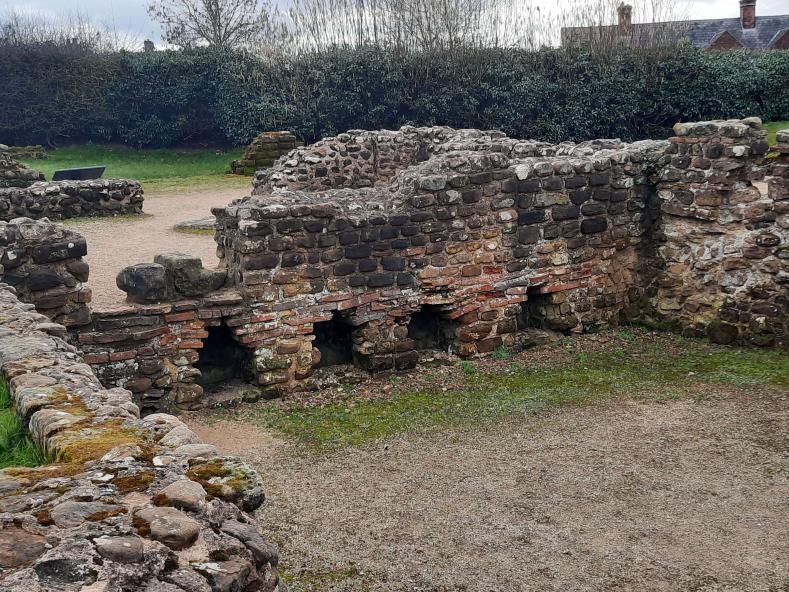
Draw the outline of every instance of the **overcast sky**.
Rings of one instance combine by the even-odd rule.
[[[107,25],[136,39],[141,40],[148,38],[158,42],[161,38],[159,27],[149,19],[145,9],[146,0],[80,0],[76,3],[72,0],[0,0],[0,13],[10,10],[43,13],[51,17],[68,16],[76,11],[89,17],[94,21]],[[701,19],[732,17],[739,15],[739,0],[688,0],[690,18]],[[757,15],[789,14],[789,0],[758,0]],[[638,20],[637,14],[633,19]]]

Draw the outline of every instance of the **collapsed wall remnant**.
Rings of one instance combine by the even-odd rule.
[[[781,155],[771,168],[769,191],[765,194],[749,182],[754,176],[761,177],[762,172],[754,167],[756,157],[767,153],[768,145],[759,120],[751,120],[678,124],[667,150],[668,163],[661,169],[657,186],[661,215],[655,228],[658,272],[650,284],[650,302],[652,309],[646,313],[684,328],[687,335],[708,336],[721,343],[746,343],[754,345],[787,345],[789,341],[789,187],[787,183],[789,146],[787,133],[780,134],[777,149]]]
[[[262,481],[254,470],[236,459],[220,456],[214,446],[206,445],[176,417],[157,413],[143,419],[129,392],[120,388],[105,390],[76,351],[63,340],[67,330],[34,311],[32,305],[21,303],[9,287],[0,285],[0,378],[7,381],[13,401],[33,440],[58,463],[37,468],[0,470],[0,587],[4,592],[115,590],[137,590],[179,592],[231,590],[255,592],[279,591],[277,548],[265,541],[250,513],[263,503]]]
[[[38,219],[47,218],[56,220],[80,217],[128,215],[143,214],[144,192],[142,186],[137,181],[118,179],[80,181],[37,182],[22,188],[12,188],[0,189],[0,220],[10,220],[20,217]]]
[[[542,339],[547,331],[569,334],[635,321],[669,324],[689,335],[707,335],[718,342],[787,347],[788,322],[789,226],[786,134],[778,134],[780,158],[768,167],[766,135],[757,119],[680,124],[671,140],[624,143],[614,139],[556,145],[511,139],[498,132],[407,127],[397,132],[351,132],[293,151],[256,177],[253,195],[215,210],[220,271],[203,270],[198,259],[188,265],[155,268],[163,274],[162,292],[143,299],[125,284],[134,302],[92,311],[90,323],[73,329],[72,336],[104,384],[132,389],[145,412],[205,405],[203,370],[216,377],[216,361],[226,355],[228,376],[253,380],[266,398],[314,386],[313,373],[321,366],[350,362],[373,372],[414,368],[425,348],[441,349],[463,357],[483,356],[501,347],[520,348]],[[192,278],[207,274],[216,282],[186,281],[210,287],[191,294],[174,284],[176,268]],[[768,174],[769,191],[765,195],[752,183]]]
[[[11,152],[8,146],[0,143],[0,188],[6,188],[11,187],[24,188],[29,186],[38,181],[44,181],[43,174],[28,167],[18,161]]]
[[[281,156],[286,154],[297,146],[301,144],[293,134],[287,131],[275,131],[273,132],[265,132],[257,136],[247,148],[242,158],[231,163],[229,171],[233,174],[251,176],[261,169],[269,167]]]
[[[0,280],[15,288],[22,300],[35,305],[36,309],[55,322],[68,327],[73,327],[90,323],[90,307],[92,293],[87,284],[89,276],[89,266],[82,258],[88,253],[85,239],[75,232],[45,220],[36,221],[20,217],[9,223],[0,221]]]

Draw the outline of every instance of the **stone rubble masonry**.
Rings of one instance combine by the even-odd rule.
[[[158,413],[142,418],[130,392],[119,388],[105,389],[74,347],[64,341],[67,330],[35,311],[33,305],[21,303],[10,286],[0,285],[0,374],[7,382],[17,411],[33,439],[57,463],[33,469],[15,468],[0,471],[0,588],[5,592],[74,592],[124,590],[183,592],[272,592],[286,588],[279,585],[277,548],[265,541],[250,513],[263,503],[262,483],[253,469],[236,459],[219,456],[216,447],[204,443],[176,417]]]
[[[28,187],[38,181],[42,181],[44,178],[43,174],[28,167],[18,162],[7,145],[0,144],[0,188],[6,188],[10,187],[23,188]],[[2,212],[2,205],[0,205],[0,212]]]
[[[118,179],[100,179],[87,181],[38,182],[23,188],[0,188],[0,220],[9,220],[19,217],[59,219],[65,219],[79,217],[89,217],[143,214],[144,190],[137,181]]]
[[[737,121],[678,124],[668,150],[670,161],[660,172],[658,187],[661,215],[654,232],[657,253],[655,267],[660,270],[649,287],[649,301],[653,308],[644,314],[682,326],[686,335],[708,336],[717,342],[786,347],[789,342],[789,168],[789,133],[778,133],[780,157],[772,166],[766,196],[750,183],[762,177],[765,171],[753,165],[769,151],[765,133],[758,118]]]
[[[766,136],[757,119],[680,124],[671,140],[626,144],[614,139],[553,145],[509,139],[499,132],[406,127],[398,132],[350,132],[295,151],[258,176],[253,195],[214,210],[222,288],[205,292],[204,272],[198,260],[179,266],[191,297],[169,286],[164,264],[146,264],[164,278],[162,301],[126,304],[92,312],[87,324],[72,327],[70,336],[104,384],[130,389],[144,412],[195,408],[205,404],[198,362],[212,328],[221,326],[248,353],[250,377],[261,389],[245,397],[271,397],[314,387],[313,374],[324,355],[315,339],[324,327],[347,332],[354,364],[374,372],[414,368],[426,343],[413,328],[418,318],[431,317],[441,335],[436,345],[465,358],[486,355],[500,347],[520,348],[528,344],[532,328],[574,334],[635,320],[670,325],[690,336],[707,335],[717,342],[788,347],[787,134],[778,133],[780,158],[768,165]],[[769,172],[767,196],[752,184]],[[158,261],[172,261],[184,255],[168,254]],[[132,274],[134,285],[151,280]]]
[[[9,222],[0,222],[0,280],[14,287],[23,301],[34,304],[39,312],[43,313],[54,322],[70,327],[90,324],[90,307],[92,292],[88,286],[89,268],[83,257],[88,253],[85,239],[77,233],[62,226],[54,224],[45,219],[36,221],[26,218],[19,218]]]
[[[256,137],[246,150],[242,158],[231,163],[230,170],[231,174],[250,176],[254,175],[256,171],[270,167],[279,157],[289,152],[301,144],[292,133],[285,131],[276,131],[274,132],[265,132]]]

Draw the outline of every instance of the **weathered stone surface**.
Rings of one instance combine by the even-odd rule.
[[[17,568],[33,564],[49,547],[47,540],[44,536],[29,533],[15,526],[0,529],[0,568],[10,569]]]
[[[162,507],[152,507],[139,510],[134,513],[134,524],[140,535],[158,541],[175,550],[187,548],[195,542],[200,533],[200,524],[182,512],[174,508]]]
[[[139,590],[212,592],[212,583],[236,590],[270,592],[279,591],[275,551],[255,536],[254,519],[232,503],[215,496],[208,502],[201,486],[186,479],[189,459],[206,454],[224,468],[225,459],[216,457],[216,448],[197,442],[167,448],[160,442],[169,436],[175,444],[184,439],[194,442],[193,434],[176,418],[159,413],[140,421],[131,393],[121,388],[105,390],[73,349],[58,336],[64,331],[41,331],[42,318],[5,286],[0,283],[0,375],[8,381],[11,398],[19,404],[24,399],[32,412],[30,437],[52,455],[72,462],[66,465],[54,464],[29,470],[16,469],[13,477],[0,470],[0,590],[12,592]],[[234,496],[241,503],[246,499],[243,488],[250,484],[250,496],[260,497],[259,480],[247,466],[242,479],[231,480]],[[199,572],[186,566],[211,564],[219,558],[220,570]],[[225,521],[229,530],[239,530],[235,522],[248,526],[236,538],[222,531]],[[155,497],[182,508],[154,506]],[[229,469],[239,472],[235,461],[227,461]]]
[[[159,506],[171,506],[179,509],[195,511],[199,510],[206,501],[206,492],[200,484],[188,479],[181,479],[169,485],[157,493],[153,499],[155,504]]]
[[[166,271],[162,265],[154,263],[141,263],[124,268],[117,276],[116,283],[119,289],[127,293],[128,299],[132,302],[146,303],[163,301],[168,298]]]
[[[253,568],[248,561],[240,560],[230,560],[228,561],[220,561],[198,564],[195,565],[195,570],[204,575],[211,585],[213,592],[243,592],[243,587],[248,578]]]
[[[199,296],[219,289],[224,284],[226,273],[220,270],[210,270],[203,268],[201,259],[187,254],[170,252],[160,254],[155,257],[155,263],[162,265],[165,269],[168,282],[171,282],[174,293],[183,296]]]
[[[142,540],[136,536],[103,536],[94,539],[94,543],[99,554],[105,559],[120,563],[137,563],[143,560],[144,548]]]

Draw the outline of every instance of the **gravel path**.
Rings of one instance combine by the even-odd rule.
[[[199,414],[187,421],[207,440],[257,465],[265,479],[267,500],[259,518],[272,539],[281,543],[285,572],[297,575],[292,591],[427,591],[664,591],[729,592],[789,590],[789,408],[786,392],[751,393],[724,388],[699,401],[634,402],[620,401],[593,407],[568,408],[474,432],[452,431],[404,438],[324,456],[304,452],[241,420],[224,420],[210,425]]]
[[[115,278],[118,272],[127,265],[144,262],[152,262],[155,255],[165,251],[181,251],[201,257],[205,267],[217,266],[216,245],[211,235],[177,233],[172,229],[175,223],[210,216],[210,208],[226,205],[234,199],[244,195],[244,189],[222,189],[220,190],[172,194],[146,195],[144,207],[145,217],[132,217],[75,219],[66,221],[66,225],[85,236],[88,244],[88,254],[86,258],[90,266],[90,277],[89,284],[93,291],[93,304],[98,307],[123,302],[125,294],[116,287]]]

